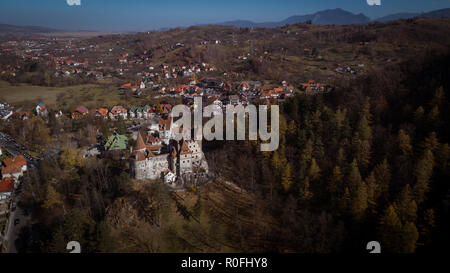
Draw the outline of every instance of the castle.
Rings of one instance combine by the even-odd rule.
[[[174,129],[171,118],[165,119],[160,118],[158,122],[158,127],[159,138],[149,133],[143,137],[141,132],[138,133],[136,147],[131,149],[130,165],[134,178],[138,180],[154,180],[163,177],[166,182],[170,184],[177,178],[182,177],[189,177],[189,175],[202,175],[208,173],[208,166],[202,150],[200,141],[190,140],[182,140],[178,142],[172,139],[172,133]]]

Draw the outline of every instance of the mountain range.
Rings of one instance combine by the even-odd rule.
[[[35,26],[20,26],[4,24],[0,24],[0,33],[19,33],[23,34],[44,33],[49,33],[62,32],[62,30],[54,29],[45,27]]]
[[[387,22],[400,19],[406,19],[415,17],[434,18],[450,17],[450,8],[432,11],[425,13],[401,13],[393,14],[372,20],[363,14],[355,14],[339,8],[320,11],[313,14],[301,15],[296,15],[286,18],[285,20],[272,22],[264,22],[258,23],[246,20],[240,20],[230,21],[214,24],[212,25],[221,25],[234,26],[244,28],[272,28],[284,26],[289,24],[302,23],[310,21],[312,24],[321,25],[325,25],[332,24],[337,25],[360,24],[365,24],[375,22]],[[19,33],[23,34],[46,33],[64,32],[64,30],[55,29],[37,26],[19,26],[4,24],[0,24],[0,33]],[[168,30],[167,28],[163,30]]]
[[[292,16],[284,20],[275,22],[268,22],[256,23],[251,21],[243,20],[229,21],[216,24],[214,25],[226,25],[240,27],[267,28],[280,27],[289,24],[302,23],[310,21],[312,24],[323,25],[332,24],[337,25],[360,24],[365,24],[375,22],[386,22],[401,19],[406,19],[416,17],[433,18],[450,17],[450,8],[438,10],[426,13],[399,13],[386,16],[372,20],[368,17],[361,13],[359,14],[355,14],[339,8],[337,9],[333,9],[321,11],[312,14]]]

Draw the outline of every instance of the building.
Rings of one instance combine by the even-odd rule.
[[[9,210],[9,205],[12,194],[14,190],[14,179],[13,179],[9,177],[1,180],[0,181],[0,215],[7,213]]]
[[[172,130],[171,132],[172,126],[172,119],[173,118],[169,117],[166,119],[159,117],[158,122],[159,137],[167,146],[169,143],[170,139],[172,135]]]
[[[199,171],[206,173],[208,170],[207,162],[201,149],[201,144],[196,141],[183,141],[175,145],[176,141],[171,141],[169,146],[162,144],[161,139],[151,136],[145,137],[145,139],[139,131],[135,150],[131,149],[130,165],[134,178],[138,180],[144,180],[148,179],[153,180],[162,178],[166,181],[174,181],[176,177],[192,174]],[[157,151],[154,147],[162,148],[163,147],[169,147],[168,152],[165,148],[165,152]],[[175,178],[168,173],[170,172],[175,175]]]
[[[39,116],[46,117],[48,115],[48,111],[46,107],[43,103],[39,103],[36,107],[36,114]]]
[[[119,119],[120,116],[123,120],[126,120],[128,115],[127,111],[124,107],[119,105],[120,106],[114,106],[111,110],[109,114],[111,119],[114,120]]]
[[[94,115],[96,118],[100,118],[107,119],[108,117],[108,109],[106,108],[98,108],[100,109],[95,109],[94,111]]]
[[[20,155],[13,158],[9,158],[3,161],[3,165],[1,169],[2,177],[3,178],[8,178],[8,177],[13,179],[16,181],[20,178],[27,169],[27,162],[24,156]]]
[[[104,146],[105,146],[105,150],[110,151],[114,151],[123,150],[127,149],[127,145],[128,139],[126,136],[117,134],[116,133],[111,136],[108,139]]]
[[[88,109],[84,106],[81,106],[77,107],[75,111],[72,114],[72,119],[80,119],[87,115],[89,113]]]
[[[164,154],[156,155],[151,152],[147,147],[140,132],[139,132],[135,149],[131,152],[130,161],[130,165],[134,178],[139,180],[143,180],[147,179],[154,180],[162,177],[167,169],[169,169],[169,154]]]

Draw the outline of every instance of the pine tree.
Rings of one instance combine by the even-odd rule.
[[[435,227],[436,226],[435,221],[435,214],[433,209],[426,209],[422,214],[418,222],[418,225],[420,233],[421,243],[426,245],[430,243],[431,243],[432,236],[432,231]]]
[[[346,187],[344,188],[344,192],[343,194],[339,200],[339,207],[342,213],[347,213],[349,210],[351,202],[351,196],[350,191],[348,187]]]
[[[292,181],[290,164],[286,164],[282,170],[281,175],[281,181],[284,191],[287,192],[289,191],[292,185]]]
[[[370,161],[371,153],[371,146],[369,141],[361,138],[360,137],[359,133],[355,133],[355,134],[352,140],[352,144],[354,152],[355,152],[354,155],[359,164],[364,168],[365,168],[369,165]]]
[[[343,147],[340,147],[338,150],[336,158],[336,163],[340,166],[342,166],[344,164],[346,156],[345,155],[345,151]]]
[[[358,185],[356,190],[353,196],[351,209],[352,207],[352,213],[355,218],[359,220],[363,218],[365,212],[368,207],[368,194],[367,185],[362,180]]]
[[[343,179],[343,175],[339,166],[335,166],[335,167],[332,174],[328,180],[327,186],[327,190],[332,196],[339,192],[340,188],[341,190]]]
[[[408,156],[410,156],[412,153],[412,149],[411,140],[409,136],[403,130],[399,130],[398,136],[397,139],[399,147],[403,154],[403,155]]]
[[[441,170],[445,170],[449,167],[448,165],[450,157],[450,149],[449,144],[445,143],[446,144],[441,144],[439,149],[437,150],[436,154],[436,158],[437,158],[436,162],[438,166]]]
[[[379,222],[379,232],[381,240],[382,247],[390,252],[401,252],[402,242],[402,237],[403,227],[401,222],[393,206],[389,205]]]
[[[429,182],[433,172],[434,162],[434,158],[433,153],[428,148],[417,163],[414,171],[414,175],[416,178],[416,182],[413,188],[414,198],[419,206],[425,199],[425,195],[429,190]]]
[[[308,173],[308,175],[311,181],[315,181],[319,179],[320,177],[320,169],[316,162],[315,158],[312,158],[310,167]]]
[[[373,171],[375,179],[376,179],[378,192],[376,195],[377,196],[383,197],[383,199],[387,200],[387,195],[389,192],[390,183],[391,177],[391,171],[386,158],[384,161],[375,166],[375,167]]]
[[[413,198],[412,192],[410,187],[408,183],[402,190],[399,195],[396,202],[395,203],[395,208],[400,218],[403,223],[408,222],[415,222],[417,217],[417,205]]]
[[[60,195],[59,194],[51,184],[49,183],[47,187],[46,199],[45,199],[43,205],[42,203],[42,207],[46,209],[50,209],[55,208],[55,207],[60,205],[61,203]]]
[[[310,139],[307,140],[305,147],[303,150],[302,156],[305,158],[306,162],[310,162],[313,156],[313,142],[310,137]]]
[[[347,111],[348,110],[344,108],[342,111],[339,107],[336,112],[335,117],[337,124],[338,129],[339,131],[342,127],[344,123],[346,117]]]
[[[362,180],[356,159],[355,161],[354,159],[350,166],[350,171],[347,178],[347,185],[348,185],[351,192],[352,193],[356,192],[360,183],[362,182]]]
[[[414,223],[408,222],[406,222],[403,227],[401,235],[402,239],[401,246],[402,253],[414,253],[416,248],[416,246],[419,236],[419,234],[416,227]]]
[[[366,178],[365,182],[367,186],[367,198],[368,208],[371,212],[375,214],[376,213],[377,201],[378,197],[377,195],[379,192],[378,186],[373,172],[371,172],[369,176]]]
[[[421,106],[419,106],[414,113],[414,119],[416,123],[416,124],[420,125],[423,121],[424,115],[425,115],[425,111],[423,107]]]
[[[310,182],[308,177],[306,177],[303,182],[303,186],[300,189],[300,200],[306,201],[310,200],[313,196],[313,194],[310,190]]]
[[[445,93],[443,86],[440,86],[435,92],[434,96],[430,103],[431,106],[436,106],[440,107],[446,102]]]
[[[439,149],[440,145],[439,141],[435,132],[431,132],[425,139],[425,140],[421,145],[422,150],[424,151],[428,149],[432,152],[435,153]]]

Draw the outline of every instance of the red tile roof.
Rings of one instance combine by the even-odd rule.
[[[142,150],[146,148],[145,144],[143,140],[143,138],[140,132],[138,132],[137,142],[136,149],[137,150]]]
[[[20,173],[22,168],[22,167],[27,165],[27,162],[25,158],[21,155],[13,158],[12,159],[10,158],[7,159],[3,162],[5,166],[1,168],[2,172],[2,174],[9,174]]]
[[[5,178],[1,180],[0,181],[0,193],[5,192],[12,192],[14,188],[14,180],[12,178],[8,177],[9,178]]]

